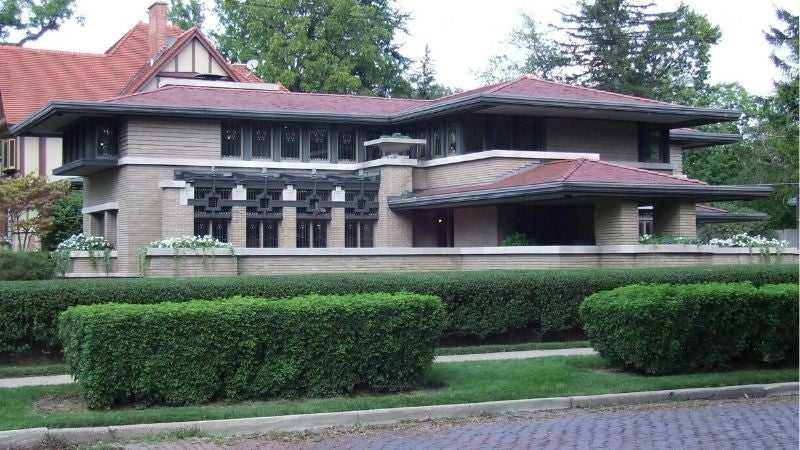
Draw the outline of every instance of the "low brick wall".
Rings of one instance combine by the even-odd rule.
[[[116,277],[125,275],[118,272],[118,256],[116,251],[111,251],[109,265],[107,268],[104,252],[100,251],[91,253],[87,251],[74,251],[70,253],[70,270],[64,275],[67,277],[78,277],[82,278],[89,277]]]
[[[708,246],[676,245],[616,245],[610,246],[485,247],[440,248],[288,249],[237,249],[235,257],[229,250],[208,250],[203,253],[182,249],[177,257],[171,249],[150,249],[147,260],[147,276],[161,277],[184,276],[267,275],[315,273],[403,271],[408,272],[431,271],[483,270],[606,268],[625,268],[720,265],[729,264],[759,264],[777,262],[798,263],[798,249],[785,250],[779,255],[774,252],[766,258],[758,250],[721,248]],[[75,272],[70,276],[97,276],[93,269],[94,275]],[[112,274],[112,276],[137,276],[140,274]]]

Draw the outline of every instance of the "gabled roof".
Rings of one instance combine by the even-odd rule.
[[[557,161],[527,168],[492,183],[415,192],[402,197],[390,199],[389,206],[396,210],[424,208],[453,207],[546,200],[562,198],[601,197],[646,198],[650,200],[660,197],[699,199],[746,199],[771,195],[773,189],[763,186],[711,186],[701,181],[595,160],[578,159]]]

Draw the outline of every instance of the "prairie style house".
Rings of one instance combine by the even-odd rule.
[[[159,2],[151,8],[150,35],[166,37],[147,46],[150,54],[125,82],[91,97],[50,97],[16,115],[6,115],[6,133],[17,142],[46,138],[60,138],[62,161],[52,174],[84,178],[84,231],[104,236],[115,244],[114,273],[122,276],[138,274],[138,254],[150,241],[187,235],[209,235],[234,245],[238,259],[210,268],[196,262],[185,269],[190,273],[272,273],[349,270],[399,270],[656,265],[738,262],[743,255],[699,249],[642,249],[638,244],[640,233],[694,238],[698,221],[725,221],[727,212],[697,204],[720,200],[745,200],[771,195],[770,187],[709,185],[682,174],[683,150],[731,142],[736,136],[698,132],[690,127],[738,119],[739,112],[683,106],[525,77],[433,100],[418,100],[290,92],[278,84],[263,83],[243,67],[228,64],[196,28],[180,34],[168,26]],[[151,248],[156,273],[171,274],[171,263],[155,261],[175,253]],[[503,247],[512,240],[523,247]],[[92,80],[77,89],[92,89]]]

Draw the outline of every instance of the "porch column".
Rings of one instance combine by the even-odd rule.
[[[188,199],[194,198],[194,189],[191,184],[180,181],[167,181],[160,183],[161,191],[161,239],[184,236],[190,236],[194,235],[194,208],[188,204]]]
[[[282,219],[279,223],[278,230],[278,243],[279,248],[296,248],[296,207],[282,207]],[[287,201],[296,201],[297,197],[297,193],[293,186],[289,185],[284,188],[282,195],[282,200]]]
[[[341,248],[345,247],[345,211],[344,207],[333,207],[331,211],[331,218],[328,231],[328,247],[335,248]],[[335,202],[345,202],[345,191],[338,185],[331,193],[331,200]]]
[[[654,205],[653,222],[653,231],[655,236],[661,236],[682,237],[692,239],[697,238],[696,211],[696,206],[694,201],[682,201],[667,201],[659,202]]]
[[[231,219],[230,228],[228,234],[228,241],[233,247],[240,248],[246,247],[246,206],[233,206],[231,209]],[[243,185],[238,185],[231,191],[231,200],[246,200],[247,197],[246,190]]]
[[[391,211],[388,205],[388,198],[405,194],[412,191],[412,167],[403,165],[381,167],[380,187],[377,198],[379,206],[378,217],[375,227],[375,247],[413,247],[413,221],[411,214],[399,214]]]
[[[603,200],[595,203],[594,208],[594,223],[595,241],[596,245],[615,245],[638,244],[639,240],[638,227],[638,203],[627,200]]]

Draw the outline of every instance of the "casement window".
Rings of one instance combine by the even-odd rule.
[[[367,248],[374,246],[374,220],[345,220],[345,247],[354,248],[358,247]]]
[[[354,161],[356,158],[356,135],[354,129],[341,129],[338,134],[337,156],[339,161]]]
[[[4,139],[0,140],[0,158],[2,161],[2,171],[7,171],[18,170],[18,157],[17,140],[15,137],[10,139]]]
[[[194,236],[210,236],[222,242],[228,242],[228,229],[229,219],[211,219],[199,217],[194,219]]]
[[[458,133],[459,127],[456,122],[448,121],[447,124],[447,144],[447,155],[449,156],[454,155],[458,153]]]
[[[251,248],[278,248],[278,220],[272,220],[248,219],[246,225],[246,247]]]
[[[328,221],[326,220],[303,219],[297,221],[296,230],[296,248],[323,248],[327,247],[327,227]]]
[[[670,163],[669,146],[669,130],[650,125],[640,124],[638,131],[638,150],[639,162],[655,162]]]
[[[296,126],[286,125],[280,128],[281,156],[282,159],[300,159],[300,128]]]
[[[463,137],[464,141],[464,153],[471,153],[485,150],[484,134],[486,133],[485,120],[481,115],[476,117],[470,117],[464,121]]]
[[[225,121],[222,123],[221,134],[221,154],[223,158],[242,158],[242,128],[241,123],[234,121]]]
[[[381,158],[381,154],[380,150],[378,146],[366,146],[364,152],[364,160],[367,161],[373,160]],[[369,141],[374,140],[380,138],[381,134],[380,130],[372,129],[368,129],[365,134],[365,141]]]
[[[272,152],[271,145],[272,139],[271,128],[268,124],[258,123],[253,125],[252,130],[252,159],[272,159]]]
[[[653,212],[652,210],[645,210],[639,209],[639,235],[641,236],[648,235],[652,236],[654,223]]]
[[[442,131],[440,127],[433,127],[430,132],[430,144],[432,157],[440,157],[444,156],[443,152]]]
[[[514,123],[512,118],[508,117],[488,117],[487,136],[487,149],[492,150],[505,150],[512,149],[513,147]]]
[[[312,160],[329,160],[329,142],[328,127],[314,127],[309,130],[309,158]]]
[[[116,157],[118,154],[117,144],[118,144],[116,124],[111,120],[107,120],[97,119],[95,123],[95,150],[97,158],[101,158]]]

